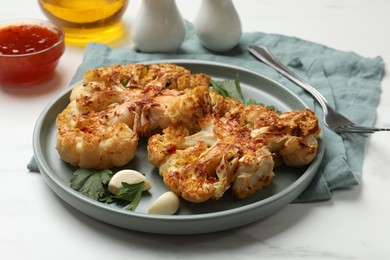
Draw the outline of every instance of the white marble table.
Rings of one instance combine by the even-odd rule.
[[[0,172],[2,197],[0,207],[0,251],[3,259],[179,259],[390,259],[389,237],[390,233],[390,168],[388,164],[390,151],[390,133],[376,133],[369,138],[363,168],[362,184],[352,189],[336,191],[331,201],[303,204],[292,204],[266,219],[238,229],[206,235],[186,236],[163,236],[146,234],[120,229],[97,221],[75,210],[59,199],[49,188],[38,173],[29,173],[25,166],[32,154],[32,133],[37,117],[48,102],[67,86],[82,58],[83,49],[68,46],[54,78],[32,89],[12,90],[0,87]],[[390,63],[390,2],[386,0],[316,0],[236,0],[235,4],[240,14],[245,31],[257,31],[289,35],[324,44],[337,49],[355,52],[366,57],[382,56],[386,64]],[[0,1],[0,19],[27,17],[32,18],[44,18],[35,0]],[[387,68],[382,83],[382,93],[377,113],[377,125],[390,125],[390,79]],[[178,5],[185,19],[192,21],[201,0],[177,0]],[[125,15],[126,24],[130,27],[140,1],[132,0]],[[123,46],[132,46],[129,41]]]

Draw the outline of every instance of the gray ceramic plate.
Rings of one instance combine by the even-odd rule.
[[[215,202],[208,202],[201,204],[193,204],[185,201],[181,201],[179,212],[171,216],[146,214],[147,209],[151,202],[164,192],[167,191],[157,170],[148,163],[146,152],[146,141],[142,139],[135,159],[125,167],[135,169],[145,174],[152,183],[153,187],[148,193],[144,193],[140,204],[135,212],[127,211],[116,205],[110,205],[94,201],[74,190],[69,187],[69,181],[75,169],[62,161],[55,148],[55,120],[58,114],[67,106],[71,89],[68,89],[48,105],[39,118],[36,125],[33,138],[34,153],[41,173],[44,179],[54,192],[73,207],[86,214],[101,221],[123,228],[151,233],[168,234],[191,234],[206,233],[234,228],[257,221],[277,211],[295,199],[310,183],[318,170],[324,151],[324,147],[321,139],[317,157],[307,168],[293,168],[283,167],[275,170],[276,176],[272,184],[245,200],[235,200],[230,192],[226,193],[221,201]],[[194,72],[202,72],[210,75],[215,79],[234,79],[238,74],[245,98],[249,97],[267,105],[273,105],[284,112],[295,109],[303,109],[307,107],[301,99],[281,85],[261,75],[239,68],[216,63],[184,60],[156,61],[155,63],[175,63],[183,66]]]

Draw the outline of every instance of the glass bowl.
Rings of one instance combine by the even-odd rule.
[[[16,20],[11,20],[0,22],[0,83],[6,85],[29,85],[44,81],[51,77],[57,66],[60,58],[64,52],[65,48],[64,41],[64,33],[62,29],[53,23],[47,21],[34,19],[20,19]]]

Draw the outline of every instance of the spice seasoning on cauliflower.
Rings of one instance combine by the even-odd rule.
[[[220,199],[230,187],[236,197],[242,199],[247,197],[271,183],[274,176],[274,168],[280,163],[296,167],[300,167],[309,164],[316,155],[320,130],[317,118],[311,110],[295,111],[280,113],[262,105],[253,104],[246,106],[241,101],[220,95],[212,89],[210,77],[204,74],[193,74],[185,68],[172,64],[157,64],[146,66],[139,64],[128,64],[101,68],[88,71],[84,76],[84,82],[73,89],[69,106],[57,117],[57,149],[63,160],[75,166],[102,169],[125,165],[135,156],[140,135],[148,138],[148,156],[149,162],[159,168],[159,172],[168,188],[177,195],[189,201],[197,203]],[[232,86],[237,87],[237,78]]]

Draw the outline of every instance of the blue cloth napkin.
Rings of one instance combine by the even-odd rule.
[[[384,68],[382,57],[370,58],[362,57],[355,53],[335,50],[326,46],[297,38],[274,34],[267,34],[259,32],[244,33],[239,45],[229,52],[221,53],[212,52],[202,47],[194,32],[192,25],[188,23],[186,39],[180,49],[175,53],[164,54],[160,53],[141,53],[131,48],[120,48],[112,49],[106,45],[93,43],[86,47],[82,64],[79,67],[71,83],[72,84],[82,79],[83,75],[88,69],[118,64],[134,63],[153,60],[176,59],[191,59],[212,61],[239,66],[262,74],[277,81],[299,95],[316,113],[322,120],[322,110],[312,97],[297,86],[267,66],[253,58],[248,52],[248,46],[254,44],[264,45],[284,64],[288,66],[292,71],[313,85],[329,100],[330,104],[343,114],[358,124],[369,126],[374,125],[381,89],[381,81]],[[323,137],[325,141],[325,153],[319,170],[311,184],[294,202],[305,202],[331,199],[333,190],[351,187],[360,183],[362,174],[362,168],[365,146],[367,137],[361,135],[341,136],[323,127]],[[32,171],[39,171],[33,157],[27,167]]]

